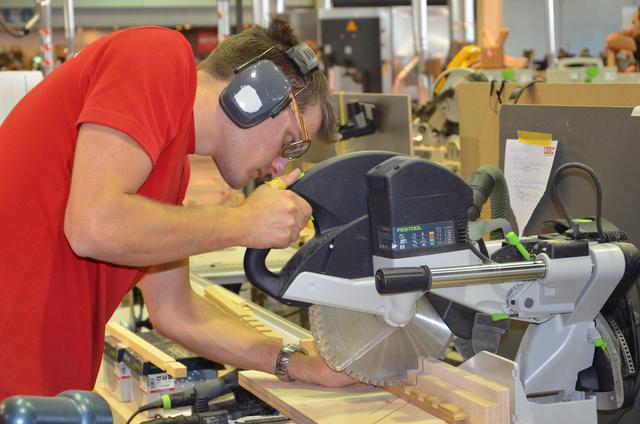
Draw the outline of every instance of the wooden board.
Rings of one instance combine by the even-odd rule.
[[[496,420],[500,423],[507,423],[511,414],[509,413],[510,401],[510,392],[508,388],[493,381],[491,381],[480,376],[437,360],[433,358],[423,358],[422,363],[423,372],[442,379],[456,386],[471,392],[497,404],[497,410]]]
[[[407,371],[406,383],[385,388],[413,404],[441,418],[451,424],[461,421],[471,424],[509,424],[512,413],[510,400],[514,395],[509,388],[489,379],[457,367],[448,364],[433,358],[420,357],[417,364],[417,369]]]
[[[363,385],[364,384],[338,389],[332,389],[295,382],[291,383],[282,382],[274,376],[256,371],[244,371],[239,374],[240,385],[299,424],[314,423],[340,424],[347,423],[369,424],[380,423],[409,423],[444,424],[444,421],[412,405],[381,388]]]
[[[459,405],[445,402],[440,398],[436,396],[430,395],[424,390],[417,386],[401,385],[397,386],[386,386],[385,389],[403,399],[425,411],[441,419],[450,424],[454,424],[463,420],[468,417],[462,410]]]
[[[282,343],[283,337],[267,325],[262,323],[255,315],[252,305],[249,301],[219,285],[211,284],[204,289],[204,298],[212,302],[225,311],[232,315],[236,316],[252,329],[278,341]],[[310,355],[319,355],[312,338],[298,340],[300,345],[304,347]]]
[[[112,322],[108,322],[105,328],[106,333],[112,336],[145,359],[151,362],[159,368],[165,371],[174,378],[186,378],[187,374],[187,370],[186,366],[178,362],[172,357],[168,355],[119,324]]]

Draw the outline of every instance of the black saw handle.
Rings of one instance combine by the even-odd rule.
[[[314,167],[302,178],[288,188],[309,202],[313,210],[316,237],[344,224],[348,223],[367,213],[367,186],[366,173],[372,168],[390,158],[398,155],[397,153],[378,151],[365,151],[338,156],[324,161]],[[296,264],[305,262],[295,258],[304,253],[299,252],[285,265],[281,274],[272,273],[266,266],[265,260],[271,249],[257,249],[247,248],[244,258],[244,266],[245,274],[249,282],[260,290],[281,301],[291,279],[300,271]]]
[[[266,259],[271,249],[256,249],[248,248],[245,253],[243,266],[246,278],[253,285],[262,291],[274,297],[278,298],[283,285],[280,276],[270,271],[266,265]]]

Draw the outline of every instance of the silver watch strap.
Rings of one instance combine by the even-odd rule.
[[[287,344],[282,347],[280,351],[276,360],[275,375],[281,380],[286,382],[295,381],[289,374],[288,366],[292,355],[297,352],[307,355],[307,351],[303,347],[299,345]]]

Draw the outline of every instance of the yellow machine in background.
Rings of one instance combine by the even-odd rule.
[[[478,61],[481,53],[481,48],[476,45],[467,45],[460,50],[449,63],[443,73],[438,78],[435,84],[434,90],[434,95],[436,95],[440,92],[446,81],[446,77],[453,69],[462,68],[471,68],[472,64]]]

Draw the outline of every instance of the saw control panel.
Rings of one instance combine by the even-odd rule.
[[[456,241],[453,221],[444,221],[446,222],[431,223],[415,225],[392,227],[388,227],[382,226],[378,228],[378,238],[379,248],[384,249],[389,249],[395,251],[406,251],[415,249],[438,248],[451,245],[456,243]]]

